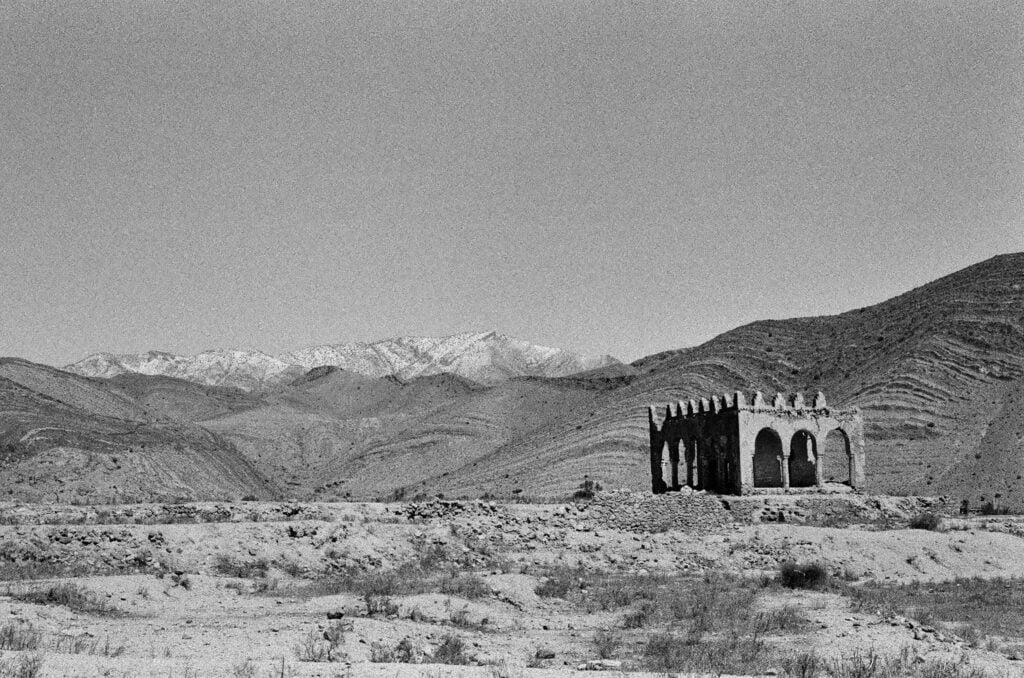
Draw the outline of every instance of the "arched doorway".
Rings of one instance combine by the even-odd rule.
[[[807,431],[801,430],[795,433],[790,443],[789,472],[790,487],[810,487],[816,485],[817,444],[813,435]]]
[[[700,484],[701,489],[712,491],[718,491],[718,454],[716,449],[709,438],[699,438],[696,443],[699,450],[699,458],[700,462],[699,466]]]
[[[781,468],[782,448],[781,439],[777,432],[770,428],[764,428],[756,435],[753,463],[754,487],[783,487]]]
[[[824,441],[822,453],[823,478],[824,482],[842,483],[849,485],[851,481],[851,455],[849,438],[843,429],[837,428],[829,431]]]

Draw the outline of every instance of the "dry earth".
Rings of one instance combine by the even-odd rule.
[[[836,660],[872,650],[919,662],[948,661],[1006,676],[1024,675],[1007,648],[1013,634],[980,643],[957,637],[956,628],[885,615],[852,604],[839,588],[815,591],[762,584],[784,561],[821,562],[855,585],[872,581],[942,581],[961,576],[1024,578],[1024,525],[1009,517],[948,518],[945,531],[910,530],[902,526],[922,504],[906,499],[845,498],[851,509],[830,517],[829,523],[867,522],[834,527],[791,522],[814,519],[799,509],[800,497],[776,497],[758,511],[745,510],[743,520],[710,520],[649,533],[634,525],[639,514],[661,500],[668,511],[705,499],[701,494],[659,499],[619,492],[589,505],[506,505],[476,502],[300,504],[246,503],[91,507],[0,504],[0,668],[0,676],[29,656],[42,656],[44,676],[573,676],[580,665],[600,658],[594,637],[611,638],[613,666],[623,673],[645,668],[644,652],[651,638],[674,623],[640,614],[653,604],[640,599],[611,601],[594,582],[647,583],[663,597],[682,582],[699,592],[715,581],[750,590],[754,612],[788,611],[800,621],[765,633],[762,640],[785,655],[810,651]],[[374,662],[374,655],[403,646],[413,658],[428,660],[449,635],[462,639],[469,666]],[[371,600],[352,583],[406,565],[399,586],[421,584],[418,589],[395,590]],[[538,596],[537,587],[562,578],[573,584],[562,596]],[[36,632],[37,651],[10,651],[13,636]],[[46,592],[58,583],[73,584],[77,602]],[[777,514],[781,506],[793,517],[786,523],[749,522]],[[335,662],[301,661],[330,648]],[[25,597],[39,591],[40,603]]]

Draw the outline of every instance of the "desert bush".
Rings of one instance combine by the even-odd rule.
[[[523,678],[524,672],[522,668],[510,662],[504,658],[490,665],[490,678]]]
[[[652,575],[632,576],[627,577],[616,575],[597,576],[591,575],[580,580],[587,590],[581,601],[589,612],[597,610],[607,611],[622,608],[638,600],[659,600],[671,594],[672,588],[668,586],[670,580],[663,576]]]
[[[256,665],[253,662],[251,658],[247,658],[242,662],[232,667],[231,678],[257,678],[258,674]]]
[[[97,637],[92,637],[86,634],[72,635],[61,634],[54,637],[53,646],[54,651],[59,653],[74,654],[99,655],[106,657],[120,657],[126,650],[125,645],[113,645],[109,637],[105,637],[101,645],[101,640]]]
[[[452,572],[442,580],[440,586],[441,592],[450,595],[455,595],[469,599],[477,599],[489,596],[491,592],[490,587],[484,582],[482,578],[474,574]]]
[[[793,589],[819,589],[825,587],[829,582],[829,574],[827,569],[823,564],[814,562],[801,564],[792,561],[788,561],[781,564],[779,568],[778,579],[783,586]]]
[[[0,660],[0,678],[36,678],[42,675],[42,670],[44,663],[44,658],[42,654],[36,653],[20,656]]]
[[[390,648],[380,642],[376,641],[371,644],[370,661],[376,663],[409,663],[414,664],[424,662],[425,654],[413,642],[410,638],[406,637],[401,640],[394,648]]]
[[[614,657],[616,651],[621,643],[621,639],[614,631],[601,629],[594,633],[593,640],[594,645],[599,657],[603,659],[610,659]]]
[[[345,629],[342,623],[336,622],[326,630],[316,629],[311,629],[295,648],[297,658],[303,662],[331,662],[342,661],[346,656],[343,649]]]
[[[466,647],[464,642],[460,636],[451,634],[445,636],[440,646],[432,653],[431,658],[434,662],[438,663],[454,665],[465,665],[470,663],[471,659],[466,653]]]
[[[936,531],[941,529],[943,522],[942,517],[932,512],[923,512],[914,516],[909,523],[909,528],[914,529]]]
[[[16,600],[41,605],[50,605],[61,606],[80,613],[104,616],[116,616],[124,613],[102,599],[94,592],[72,583],[62,583],[40,588],[35,588],[20,592],[14,591],[9,593],[10,597]]]
[[[213,569],[216,573],[237,578],[265,578],[269,569],[269,564],[267,560],[263,558],[249,561],[238,560],[227,554],[218,554],[213,565]]]
[[[572,500],[592,500],[596,494],[603,489],[599,483],[587,478],[582,482],[572,496]]]
[[[389,617],[398,615],[400,608],[390,597],[383,595],[375,595],[367,592],[363,597],[367,610],[367,616],[380,616]]]
[[[39,648],[42,640],[42,635],[31,623],[23,622],[14,622],[0,625],[0,650],[12,650],[16,651],[35,650]]]
[[[825,661],[813,651],[811,652],[803,652],[790,656],[784,657],[781,663],[785,675],[794,678],[817,678],[824,675],[825,667]]]
[[[763,633],[798,631],[806,627],[808,621],[806,617],[802,615],[797,607],[790,605],[760,613],[755,617],[755,622],[759,631]]]
[[[289,576],[295,578],[300,578],[305,572],[305,568],[299,563],[292,561],[286,561],[279,564],[279,568]]]
[[[390,648],[378,641],[374,641],[371,645],[370,650],[370,662],[375,663],[395,663],[397,661],[394,648]]]
[[[657,613],[658,609],[657,605],[653,601],[643,600],[639,604],[635,609],[627,613],[623,619],[623,626],[628,629],[634,629],[643,628],[651,623]]]
[[[735,636],[756,629],[756,625],[752,626],[754,604],[756,599],[756,592],[751,581],[729,576],[710,574],[705,576],[701,582],[685,591],[685,601],[669,602],[674,608],[673,615],[676,619],[689,620],[689,635],[691,642],[698,640],[706,633],[717,630],[727,630]]]
[[[464,607],[459,609],[451,611],[449,615],[449,620],[452,625],[463,628],[468,627],[473,625],[470,620],[468,607]]]
[[[535,588],[535,592],[538,596],[548,598],[560,598],[565,599],[572,590],[579,588],[579,571],[570,568],[563,567],[554,569],[545,580]]]

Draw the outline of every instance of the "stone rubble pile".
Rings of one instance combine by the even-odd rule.
[[[700,532],[720,528],[737,519],[726,507],[721,497],[688,490],[657,495],[636,493],[628,490],[616,490],[599,493],[585,509],[587,520],[604,528],[633,532],[658,532],[673,530]]]

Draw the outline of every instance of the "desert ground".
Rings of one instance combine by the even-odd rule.
[[[614,675],[1024,676],[1024,522],[1009,515],[959,516],[941,505],[901,498],[844,497],[841,511],[808,511],[799,496],[773,496],[730,519],[683,520],[644,527],[645,515],[663,510],[667,515],[707,499],[700,494],[653,497],[622,491],[564,504],[507,504],[434,500],[416,503],[224,503],[87,506],[0,504],[0,676],[383,676],[564,676],[609,671]]]

